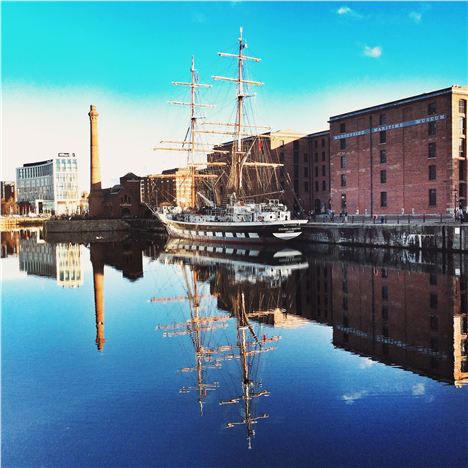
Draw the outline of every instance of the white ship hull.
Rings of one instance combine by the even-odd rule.
[[[286,241],[298,238],[302,232],[302,225],[308,222],[305,220],[297,220],[258,222],[226,222],[206,221],[190,222],[172,219],[164,213],[155,213],[166,229],[169,236],[175,238],[188,239],[205,242],[232,243],[265,243]]]

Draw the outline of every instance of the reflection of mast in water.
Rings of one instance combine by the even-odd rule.
[[[248,448],[251,449],[251,440],[256,435],[253,427],[260,419],[266,419],[270,416],[266,413],[255,417],[253,406],[253,400],[263,396],[268,396],[271,394],[266,390],[256,391],[256,387],[260,384],[251,378],[251,368],[253,364],[253,359],[248,359],[262,353],[277,349],[270,346],[266,346],[266,343],[279,340],[280,336],[275,336],[268,338],[264,335],[260,340],[252,327],[249,318],[249,314],[246,310],[244,292],[241,293],[240,307],[235,307],[235,311],[237,332],[237,346],[239,350],[239,356],[242,375],[242,395],[238,397],[221,401],[220,405],[243,403],[243,407],[244,415],[242,420],[237,422],[228,422],[225,427],[230,428],[240,425],[245,425],[247,433]],[[252,315],[262,315],[261,311],[256,312],[252,312]],[[249,333],[254,340],[249,341],[248,338]]]
[[[190,319],[184,322],[168,325],[162,325],[157,328],[167,330],[171,329],[173,331],[166,331],[163,336],[175,336],[190,335],[194,350],[194,367],[188,367],[180,369],[181,372],[196,372],[197,378],[197,382],[196,387],[185,386],[181,388],[180,393],[188,393],[193,390],[197,391],[200,408],[200,414],[203,415],[203,407],[208,391],[218,389],[218,382],[208,383],[205,382],[206,370],[212,368],[221,368],[220,360],[214,357],[217,350],[209,348],[204,345],[204,334],[209,331],[215,330],[221,328],[226,328],[229,316],[203,316],[200,314],[201,310],[201,301],[205,296],[199,294],[197,283],[198,283],[197,272],[192,270],[191,282],[185,265],[182,270],[187,291],[187,296],[168,298],[153,298],[150,302],[156,302],[165,303],[184,300],[189,300]]]
[[[94,298],[95,304],[96,328],[96,343],[98,351],[103,351],[105,341],[104,332],[104,260],[101,246],[94,244],[90,244],[90,254],[93,271]]]

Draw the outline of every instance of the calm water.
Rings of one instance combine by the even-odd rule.
[[[58,238],[45,243],[39,230],[19,233],[2,233],[2,458],[4,466],[404,466],[466,466],[468,432],[467,297],[466,259],[461,256],[424,256],[407,252],[368,250],[340,250],[296,245],[277,251],[214,248],[170,242],[96,239],[83,245]]]

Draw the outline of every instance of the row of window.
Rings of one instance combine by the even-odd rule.
[[[437,205],[437,193],[436,189],[429,189],[428,192],[428,200],[429,206],[434,207]],[[380,192],[380,207],[384,208],[388,206],[388,203],[387,192]]]
[[[436,167],[435,165],[432,165],[428,166],[428,180],[436,180]],[[382,184],[387,183],[387,171],[385,170],[381,170],[380,173],[380,181]],[[341,174],[340,179],[341,187],[345,187],[347,184],[347,175],[345,174]]]
[[[19,178],[35,178],[40,177],[47,176],[52,174],[52,168],[50,164],[46,165],[33,167],[20,168],[17,170]]]
[[[322,181],[320,185],[319,181],[315,181],[315,192],[318,192],[320,189],[325,192],[327,189],[327,185],[326,181]],[[293,184],[295,193],[299,195],[299,183],[296,179]],[[309,182],[304,182],[303,184],[304,192],[309,192]],[[284,185],[282,185],[283,190],[284,189]]]
[[[293,160],[294,164],[299,164],[299,153],[294,151],[293,156]],[[308,154],[304,152],[303,156],[303,160],[304,164],[308,164],[309,160]],[[280,163],[285,163],[285,156],[283,152],[280,152],[279,157]],[[314,153],[314,162],[317,163],[319,158],[319,153],[315,152],[317,153]],[[321,155],[321,160],[324,161],[326,160],[326,152],[322,152]]]

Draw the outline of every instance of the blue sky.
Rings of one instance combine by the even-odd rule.
[[[83,184],[87,177],[87,113],[89,104],[95,103],[101,113],[101,143],[104,179],[111,182],[127,170],[150,173],[179,163],[175,155],[168,162],[157,158],[150,148],[167,136],[184,136],[183,114],[165,110],[167,99],[178,96],[169,83],[174,80],[186,80],[191,54],[195,55],[202,80],[210,82],[210,75],[227,73],[226,59],[218,58],[215,52],[235,50],[239,26],[243,26],[250,53],[264,59],[251,70],[252,76],[266,83],[258,92],[257,106],[260,116],[275,128],[312,132],[326,128],[328,115],[454,84],[468,84],[467,3],[359,2],[226,2],[118,3],[70,2],[38,3],[2,3],[2,70],[4,105],[3,151],[10,163],[3,166],[4,178],[13,178],[12,169],[23,162],[26,150],[28,160],[35,160],[60,151],[76,151],[82,159]],[[28,148],[26,141],[18,146],[17,134],[30,133],[36,144]],[[128,160],[131,152],[133,167]]]

